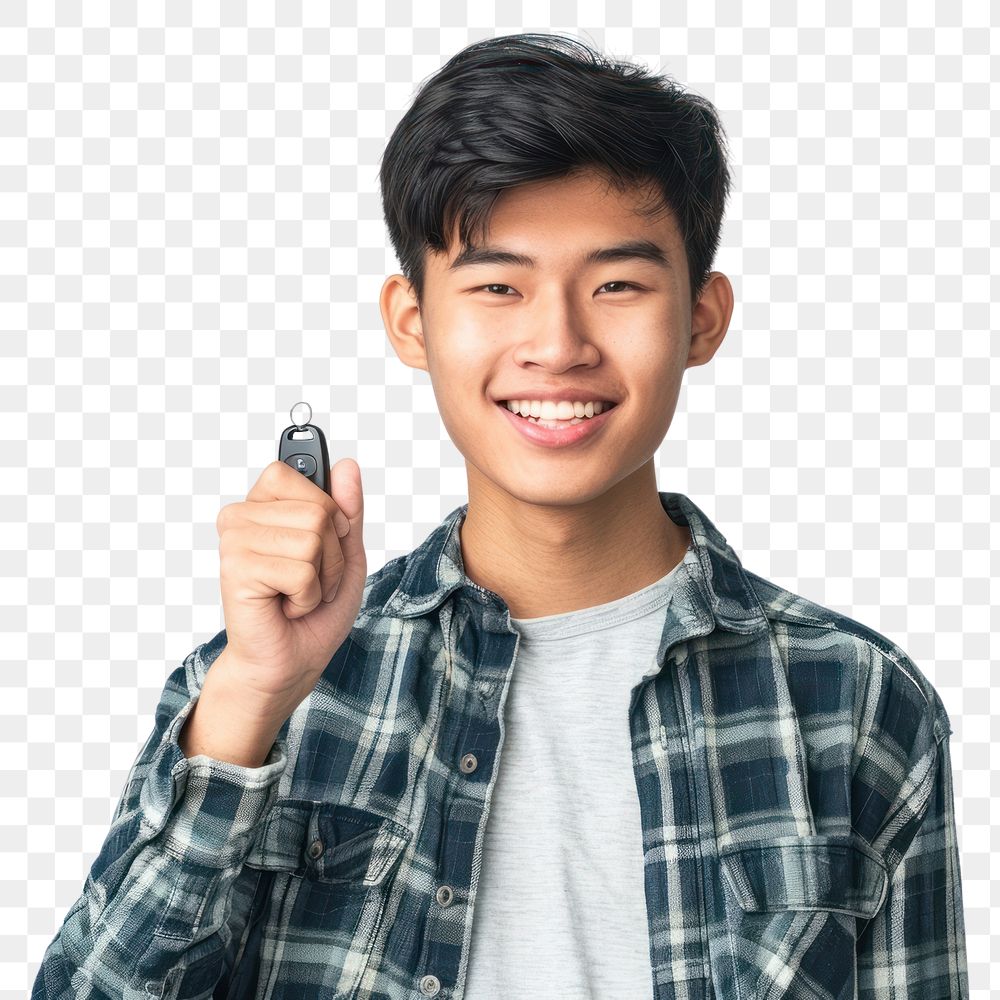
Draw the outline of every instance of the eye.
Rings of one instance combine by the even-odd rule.
[[[610,281],[601,286],[603,289],[613,285],[619,286],[623,286],[624,289],[639,290],[639,286],[629,282],[621,281]],[[481,286],[475,290],[494,289],[512,289],[512,286],[500,283],[494,283]],[[507,295],[506,291],[499,294],[502,297]]]

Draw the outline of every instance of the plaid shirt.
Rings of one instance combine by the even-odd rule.
[[[369,575],[356,624],[314,689],[285,723],[264,765],[252,769],[180,752],[177,737],[226,638],[224,630],[196,649],[167,677],[151,734],[134,763],[103,847],[43,961],[31,997],[101,998],[460,999],[464,991],[484,833],[504,739],[503,710],[519,641],[502,598],[472,582],[463,571],[459,532],[468,505],[455,509],[415,550]],[[746,571],[718,529],[686,495],[659,493],[667,514],[692,532],[652,671],[633,689],[629,718],[642,827],[649,952],[655,1000],[884,998],[918,1000],[969,996],[947,713],[935,689],[899,647],[875,631]]]

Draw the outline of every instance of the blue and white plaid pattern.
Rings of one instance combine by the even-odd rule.
[[[468,505],[454,509],[420,546],[369,576],[359,617],[315,688],[285,724],[264,766],[254,769],[182,754],[176,739],[226,638],[225,629],[195,649],[167,679],[150,736],[134,763],[102,849],[43,961],[31,997],[39,998],[235,998],[388,1000],[463,997],[485,826],[504,737],[503,708],[519,642],[503,600],[464,576],[458,530]],[[674,522],[690,527],[693,543],[680,568],[658,651],[659,670],[633,692],[630,715],[636,785],[641,812],[653,995],[657,1000],[882,998],[924,1000],[969,996],[947,712],[934,688],[902,650],[881,634],[745,570],[722,534],[687,496],[660,492],[661,503]]]

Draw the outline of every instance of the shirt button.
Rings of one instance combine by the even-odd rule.
[[[314,860],[320,857],[324,850],[324,846],[322,840],[315,840],[310,844],[307,852],[309,857]]]
[[[460,769],[463,773],[468,774],[474,772],[478,766],[478,758],[472,753],[467,753],[461,758]]]
[[[433,975],[425,975],[420,981],[420,992],[426,996],[435,996],[441,990],[441,984],[437,977]]]
[[[447,885],[441,885],[436,892],[436,900],[442,907],[446,907],[450,905],[454,897],[453,889]]]

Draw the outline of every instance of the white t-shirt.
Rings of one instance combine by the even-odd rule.
[[[474,911],[464,1000],[492,1000],[505,996],[521,1000],[653,1000],[641,825],[628,715],[632,689],[655,668],[655,658],[679,566],[658,581],[616,601],[568,613],[510,621],[521,635],[504,711],[505,736],[488,817]]]

